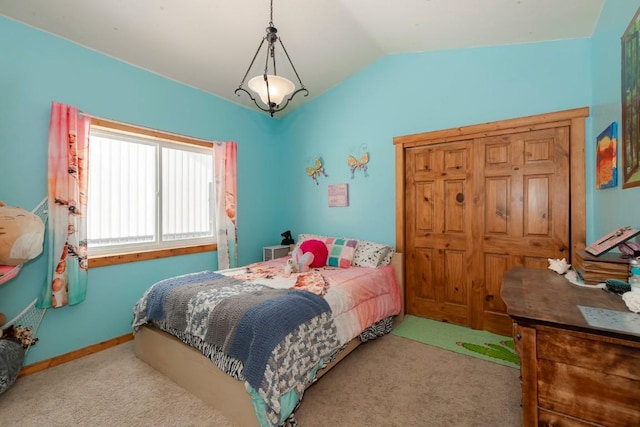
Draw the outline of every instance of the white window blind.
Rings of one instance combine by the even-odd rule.
[[[162,164],[162,207],[163,239],[168,241],[213,236],[212,219],[213,170],[213,162],[211,153],[206,154],[172,148],[163,147],[161,152]]]
[[[211,149],[194,145],[178,143],[145,135],[92,126],[90,137],[89,165],[88,230],[89,255],[97,255],[215,243],[213,205],[213,154]]]

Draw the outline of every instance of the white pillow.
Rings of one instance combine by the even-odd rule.
[[[384,258],[380,265],[381,266],[383,266],[391,264],[392,258],[395,252],[395,251],[392,247],[391,249],[388,253]]]
[[[375,268],[389,264],[393,253],[393,249],[391,246],[364,240],[359,240],[354,255],[352,262],[352,265],[357,266]]]

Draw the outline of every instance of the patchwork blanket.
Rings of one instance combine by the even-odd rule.
[[[253,396],[258,395],[263,401],[264,414],[258,414],[259,419],[269,425],[278,426],[289,414],[283,414],[281,402],[284,396],[294,391],[299,398],[317,371],[341,346],[329,304],[325,299],[311,292],[297,289],[275,289],[259,284],[246,282],[211,271],[205,271],[162,280],[147,290],[134,308],[134,332],[147,323],[152,323],[202,351],[226,373],[247,383]]]

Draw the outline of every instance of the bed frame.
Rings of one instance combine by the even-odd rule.
[[[242,427],[254,427],[259,425],[250,396],[245,389],[244,382],[232,378],[221,370],[199,351],[185,344],[175,337],[151,326],[144,326],[135,334],[134,345],[134,351],[137,357],[165,375],[191,393],[197,396],[208,405],[218,410],[233,422]],[[391,262],[395,269],[397,279],[401,288],[402,306],[401,313],[394,318],[394,327],[402,321],[404,316],[404,266],[402,253],[395,253]],[[361,343],[357,337],[348,343],[345,349],[339,353],[335,360],[318,372],[318,379],[322,376],[354,350]]]

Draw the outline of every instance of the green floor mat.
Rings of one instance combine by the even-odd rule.
[[[399,326],[393,330],[392,334],[437,347],[519,369],[520,361],[514,349],[513,339],[485,331],[475,330],[465,327],[414,316],[407,315]]]

